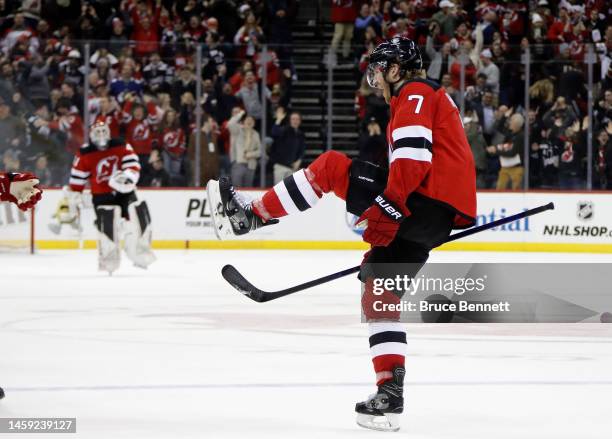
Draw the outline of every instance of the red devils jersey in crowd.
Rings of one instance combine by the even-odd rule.
[[[84,140],[84,129],[83,122],[79,114],[75,112],[71,112],[71,113],[61,117],[60,118],[49,123],[49,129],[58,130],[66,133],[68,137],[66,146],[69,151],[75,153],[79,150]]]
[[[132,102],[126,102],[123,109],[123,121],[126,125],[125,128],[126,142],[133,146],[136,154],[150,154],[154,137],[153,128],[159,121],[161,115],[156,106],[152,103],[146,104],[146,110],[144,118],[140,121],[132,116]]]
[[[180,128],[170,129],[172,128],[165,128],[159,137],[159,142],[160,146],[164,148],[167,152],[176,157],[180,157],[184,154],[186,150],[185,137],[183,130]]]
[[[436,84],[427,80],[417,79],[405,83],[391,99],[391,118],[387,128],[387,137],[389,145],[389,155],[390,171],[385,195],[399,205],[404,206],[409,194],[415,192],[445,205],[453,210],[456,214],[454,222],[456,228],[467,227],[474,224],[476,215],[476,198],[475,167],[471,149],[466,137],[458,109],[443,88]]]
[[[140,170],[140,166],[138,157],[130,145],[121,143],[115,143],[111,142],[111,146],[107,150],[101,151],[93,146],[89,146],[81,150],[79,155],[75,157],[71,171],[71,176],[69,182],[71,190],[81,192],[89,180],[91,187],[91,191],[93,195],[109,193],[114,191],[108,185],[108,181],[113,174],[121,170],[129,169],[139,174]]]

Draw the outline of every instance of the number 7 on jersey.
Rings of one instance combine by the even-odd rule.
[[[419,114],[424,98],[422,95],[409,95],[408,97],[408,101],[416,100],[418,101],[415,110],[415,114]]]

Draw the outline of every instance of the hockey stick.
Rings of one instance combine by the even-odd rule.
[[[266,302],[335,280],[351,274],[356,273],[360,270],[360,265],[353,267],[285,289],[277,291],[265,291],[258,288],[253,285],[233,266],[228,264],[223,267],[222,271],[222,275],[225,280],[237,290],[249,298],[260,303]],[[451,235],[445,242],[454,241],[495,227],[513,222],[545,211],[554,209],[553,202],[507,217]]]

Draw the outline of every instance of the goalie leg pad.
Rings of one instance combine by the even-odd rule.
[[[110,274],[119,268],[120,262],[119,225],[121,214],[121,210],[119,206],[104,205],[96,206],[96,225],[98,229],[98,257],[100,271],[106,271]]]
[[[124,233],[125,252],[128,257],[137,267],[146,269],[152,263],[157,259],[151,249],[152,233],[150,213],[146,201],[142,200],[131,203],[128,207],[128,212],[129,220],[124,222]]]

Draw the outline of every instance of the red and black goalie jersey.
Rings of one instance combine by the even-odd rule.
[[[389,146],[389,177],[385,194],[399,205],[405,205],[406,200],[413,191],[445,205],[455,212],[454,227],[459,228],[469,227],[475,223],[476,211],[476,182],[475,167],[471,149],[466,137],[458,109],[450,97],[443,88],[432,82],[426,80],[416,79],[405,83],[391,99],[391,118],[387,128],[387,138]]]
[[[130,170],[138,177],[141,169],[138,157],[131,146],[128,144],[110,142],[112,143],[107,150],[99,150],[93,146],[84,147],[75,158],[72,166],[69,184],[71,190],[81,192],[89,180],[92,194],[94,195],[110,193],[114,190],[108,186],[108,182],[111,176],[116,172],[123,170]]]

